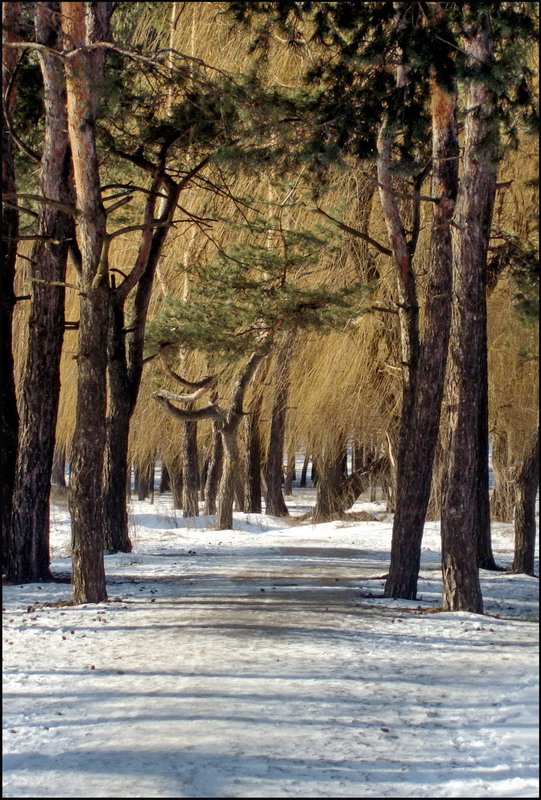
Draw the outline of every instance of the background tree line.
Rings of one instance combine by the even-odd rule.
[[[231,527],[233,508],[255,511],[286,515],[281,481],[301,449],[312,457],[317,471],[316,521],[343,514],[372,482],[383,485],[395,520],[387,596],[415,598],[425,515],[441,515],[445,607],[483,611],[477,570],[497,568],[491,553],[488,453],[491,440],[496,484],[492,498],[493,518],[516,519],[516,570],[532,572],[537,482],[537,170],[534,141],[537,120],[536,7],[530,3],[278,3],[6,3],[3,12],[3,188],[2,327],[3,535],[6,576],[14,581],[49,579],[48,506],[54,452],[69,457],[74,601],[98,602],[106,597],[103,548],[130,550],[125,487],[133,460],[143,469],[160,457],[185,516],[197,515],[200,497],[219,527]],[[352,468],[343,468],[347,449],[352,449]]]

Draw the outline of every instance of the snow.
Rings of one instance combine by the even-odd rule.
[[[390,600],[381,597],[390,551],[391,519],[381,503],[357,503],[354,509],[372,512],[377,521],[343,521],[314,525],[296,519],[313,501],[313,491],[296,490],[289,503],[294,516],[289,520],[235,513],[234,531],[213,532],[209,518],[183,519],[166,494],[153,503],[131,502],[134,553],[105,556],[109,601],[96,605],[61,605],[70,598],[69,518],[66,505],[52,506],[52,570],[66,582],[3,587],[4,704],[3,797],[538,797],[538,578],[482,571],[485,615],[441,612],[439,524],[426,523],[418,601]],[[495,524],[493,544],[498,563],[509,568],[513,554],[512,525]]]

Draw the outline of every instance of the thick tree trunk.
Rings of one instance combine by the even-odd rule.
[[[183,446],[182,457],[183,455],[183,518],[199,516],[198,492],[199,488],[198,452],[197,451],[197,422],[193,421],[188,421],[183,424],[184,429]]]
[[[18,580],[50,580],[49,559],[49,499],[60,386],[60,365],[64,328],[65,275],[69,241],[74,235],[73,217],[55,205],[44,203],[40,213],[39,234],[56,241],[38,240],[33,249],[30,269],[31,291],[31,308],[28,326],[29,338],[20,407],[19,445],[13,516],[14,531],[18,542]],[[40,180],[41,195],[69,206],[74,205],[70,150],[67,131],[66,96],[63,70],[57,58],[43,51],[39,56],[44,85],[46,118]],[[36,37],[39,43],[55,46],[60,32],[59,20],[52,3],[35,4]]]
[[[493,120],[491,91],[486,82],[473,79],[468,89],[463,168],[452,237],[454,247],[452,316],[447,387],[449,431],[445,451],[446,468],[442,494],[442,540],[443,604],[446,609],[483,613],[478,564],[479,519],[478,515],[480,460],[486,459],[488,454],[480,451],[479,420],[484,413],[483,404],[484,389],[482,384],[486,377],[485,357],[486,317],[484,312],[486,289],[485,280],[486,260],[497,174],[496,159],[497,122]],[[464,38],[464,47],[476,65],[485,65],[491,57],[491,33],[488,13],[483,7],[475,8],[475,18]]]
[[[18,414],[14,375],[14,365],[12,349],[12,323],[15,304],[14,280],[17,255],[17,239],[19,231],[19,216],[17,208],[6,202],[2,215],[2,233],[0,275],[0,432],[2,444],[0,448],[1,514],[0,520],[2,533],[3,573],[9,578],[15,578],[17,571],[17,550],[12,521],[13,494],[15,482],[18,432]],[[2,125],[2,195],[14,194],[16,190],[12,140],[5,121]],[[17,62],[17,53],[15,49],[3,48],[2,93],[5,114],[12,117],[16,97],[14,86],[8,92]],[[2,4],[3,42],[17,41],[17,28],[20,16],[21,3],[11,2]]]
[[[107,598],[103,557],[102,477],[106,429],[106,387],[109,287],[105,214],[101,198],[99,171],[95,137],[95,121],[99,100],[97,89],[103,71],[104,51],[77,51],[65,61],[69,136],[72,153],[81,243],[82,262],[80,280],[80,317],[77,362],[78,376],[75,430],[72,445],[72,468],[69,503],[72,520],[73,596],[76,603],[101,602]],[[61,7],[63,28],[68,46],[78,48],[105,39],[113,7],[111,3],[88,4],[80,2],[63,3]]]
[[[344,512],[344,499],[340,491],[343,480],[342,467],[343,447],[337,443],[334,447],[323,451],[317,458],[317,472],[318,476],[316,498],[316,502],[312,519],[314,523],[323,522],[339,518]]]
[[[409,398],[402,420],[397,468],[397,490],[391,550],[391,562],[384,592],[385,596],[415,599],[420,565],[422,536],[430,494],[434,456],[438,437],[450,325],[452,259],[450,225],[454,210],[458,181],[458,138],[457,134],[456,95],[446,94],[432,77],[432,129],[434,166],[432,194],[440,199],[433,215],[430,268],[427,285],[423,335],[418,365],[411,390],[406,387],[406,394]]]
[[[538,425],[531,444],[517,477],[514,519],[515,543],[515,551],[512,569],[512,573],[522,573],[534,576],[534,565],[536,530],[535,510],[536,500],[539,484],[539,425]]]

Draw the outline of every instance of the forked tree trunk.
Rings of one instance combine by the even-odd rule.
[[[14,280],[17,255],[17,239],[19,232],[19,214],[17,208],[6,203],[2,215],[2,233],[0,275],[0,426],[1,445],[0,449],[1,515],[0,519],[2,534],[3,572],[8,578],[15,579],[17,571],[17,551],[12,522],[12,510],[16,468],[18,429],[18,414],[14,375],[14,365],[12,347],[12,323],[15,304]],[[2,93],[5,114],[11,119],[15,103],[15,89],[11,84],[18,58],[16,49],[3,48]],[[14,195],[16,189],[12,142],[7,125],[3,121],[2,128],[2,196]],[[18,38],[18,28],[21,3],[11,2],[2,4],[3,42],[15,42]]]
[[[106,38],[113,4],[104,2],[91,5],[80,2],[62,2],[61,7],[63,29],[68,46],[77,50],[65,62],[69,137],[72,153],[78,212],[82,260],[80,280],[80,317],[77,360],[78,372],[76,419],[72,448],[72,466],[69,504],[72,520],[73,597],[76,603],[101,602],[107,598],[103,556],[102,476],[105,444],[107,347],[109,290],[105,214],[101,198],[99,171],[95,135],[95,122],[99,101],[98,88],[104,65],[104,52],[99,50],[85,51],[78,49]]]
[[[478,557],[479,521],[477,506],[479,499],[478,479],[480,472],[479,459],[486,459],[488,454],[480,451],[479,420],[484,413],[483,404],[484,390],[482,383],[486,378],[485,358],[486,317],[484,313],[486,298],[485,272],[491,219],[495,193],[497,169],[497,125],[492,112],[492,93],[486,82],[472,79],[467,94],[463,169],[452,236],[454,248],[453,269],[454,274],[451,331],[447,387],[449,432],[445,452],[446,467],[442,495],[442,540],[443,604],[446,609],[482,613],[483,605],[479,579]],[[464,37],[464,48],[476,65],[486,65],[491,57],[491,30],[488,12],[481,6],[475,9],[474,18]]]
[[[534,435],[532,443],[517,476],[514,520],[515,542],[515,549],[512,572],[534,575],[534,565],[536,530],[535,510],[536,500],[539,484],[539,424]]]
[[[455,94],[447,94],[437,83],[438,75],[432,75],[432,127],[434,167],[432,195],[441,199],[434,211],[431,239],[431,252],[424,320],[423,336],[412,388],[404,392],[410,399],[410,408],[406,407],[402,417],[396,481],[396,507],[394,516],[390,568],[384,591],[385,596],[415,600],[420,565],[422,537],[430,494],[433,464],[438,436],[449,335],[451,299],[451,269],[452,261],[450,224],[454,210],[458,181],[457,103]]]

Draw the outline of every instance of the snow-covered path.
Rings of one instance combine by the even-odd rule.
[[[538,673],[537,578],[483,572],[483,593],[488,616],[434,612],[440,601],[439,544],[436,523],[426,525],[419,602],[383,600],[380,596],[389,553],[389,521],[283,526],[285,522],[236,514],[236,530],[218,533],[204,528],[204,518],[183,527],[152,505],[137,503],[135,553],[106,556],[109,602],[94,606],[42,605],[69,598],[70,586],[63,583],[4,588],[4,797],[538,797]],[[513,553],[508,526],[495,535],[496,556],[506,564]],[[55,539],[58,556],[65,550],[69,525],[57,508]],[[69,571],[69,559],[58,557],[52,565],[57,572]]]

